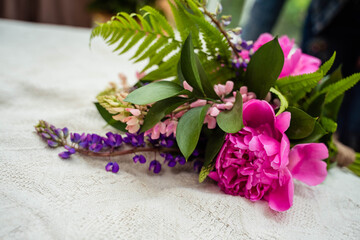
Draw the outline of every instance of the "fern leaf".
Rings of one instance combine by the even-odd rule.
[[[161,38],[156,41],[158,42],[156,42],[149,47],[143,55],[138,58],[135,62],[138,62],[145,59],[149,57],[153,54],[160,48],[169,41],[165,38]]]
[[[360,79],[360,73],[356,73],[335,83],[328,86],[321,91],[322,93],[327,92],[327,94],[325,100],[325,104],[331,103],[332,101],[349,89],[355,85]]]
[[[149,45],[156,39],[156,35],[150,34],[150,36],[149,34],[138,48],[136,52],[132,58],[130,59],[135,59],[137,57],[143,52],[144,52]]]
[[[323,64],[320,67],[318,71],[318,72],[321,71],[322,71],[324,77],[326,75],[331,68],[334,62],[336,56],[336,52],[334,52],[331,58]]]
[[[156,64],[158,64],[162,61],[164,57],[168,55],[168,53],[173,51],[177,49],[179,45],[178,44],[177,42],[171,42],[164,46],[161,50],[157,52],[153,58],[152,57],[148,64],[142,71],[144,71],[151,67],[152,66]]]
[[[138,30],[141,30],[141,28],[137,22],[127,13],[123,12],[122,11],[119,15],[125,18],[129,24],[130,24],[131,28]]]
[[[309,91],[316,86],[323,76],[324,75],[320,72],[315,72],[313,73],[294,76],[290,76],[281,78],[276,81],[276,85],[280,90],[281,92],[294,91],[302,90],[306,89],[306,91]]]
[[[131,38],[133,37],[133,32],[129,31],[128,31],[123,35],[122,39],[117,48],[116,48],[112,51],[115,52],[122,48],[130,39]]]
[[[174,32],[172,28],[164,16],[159,13],[158,11],[153,8],[149,6],[146,6],[141,9],[149,13],[155,17],[158,23],[170,37],[174,37],[175,36]]]
[[[138,32],[131,40],[127,45],[121,52],[120,54],[122,54],[128,51],[129,50],[144,37],[145,33],[141,32]]]

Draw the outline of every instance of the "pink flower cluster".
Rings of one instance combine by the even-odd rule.
[[[281,48],[282,48],[284,55],[284,65],[279,77],[279,78],[292,75],[292,76],[315,72],[318,70],[321,63],[320,59],[306,54],[302,53],[301,49],[294,46],[294,39],[290,40],[287,36],[281,36],[278,40]],[[261,46],[270,41],[274,38],[271,34],[265,33],[260,35],[258,39],[254,42],[253,51],[257,51]],[[249,59],[249,51],[242,51],[241,55],[243,59]]]
[[[328,158],[328,149],[324,144],[320,143],[301,144],[297,145],[290,150],[290,143],[285,133],[290,124],[291,113],[285,112],[276,117],[273,109],[268,102],[260,100],[252,100],[245,103],[243,109],[243,116],[244,128],[237,133],[233,134],[227,134],[225,142],[217,157],[215,167],[215,171],[210,173],[208,176],[217,181],[219,186],[225,193],[244,197],[252,201],[263,200],[268,201],[270,208],[277,211],[283,211],[287,210],[292,206],[294,189],[293,178],[297,179],[311,186],[319,184],[324,180],[327,174],[326,165],[322,160]]]
[[[214,90],[221,99],[223,103],[214,103],[210,101],[200,99],[190,104],[190,107],[193,108],[206,105],[207,104],[212,104],[208,111],[205,117],[204,123],[207,124],[209,129],[214,129],[216,126],[216,118],[221,111],[233,109],[232,108],[235,101],[236,91],[233,91],[234,86],[234,82],[228,80],[225,85],[221,84],[214,85]],[[248,92],[247,86],[242,86],[240,89],[240,93],[242,96],[243,103],[256,98],[255,92]],[[194,89],[184,80],[184,88],[190,91]],[[232,93],[232,97],[225,97],[231,93]]]

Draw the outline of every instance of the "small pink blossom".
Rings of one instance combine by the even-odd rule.
[[[145,132],[145,136],[152,134],[151,135],[151,139],[156,140],[154,139],[159,139],[160,135],[161,134],[165,134],[166,132],[166,127],[167,127],[165,123],[160,121],[161,122],[159,122],[153,127],[147,131]]]
[[[129,112],[133,115],[136,116],[140,116],[141,115],[141,111],[138,109],[129,108],[125,108],[125,110]]]
[[[291,116],[289,112],[284,112],[276,117],[273,109],[268,102],[259,100],[251,100],[244,104],[243,111],[243,116],[244,128],[237,133],[233,134],[227,134],[224,144],[217,157],[215,167],[215,171],[210,173],[208,176],[217,181],[219,186],[225,193],[245,197],[252,201],[263,200],[268,201],[270,208],[277,211],[283,211],[287,210],[292,206],[294,189],[293,177],[309,185],[313,186],[323,182],[327,174],[326,163],[321,160],[328,158],[328,150],[324,144],[320,143],[298,144],[290,150],[290,143],[285,133],[290,125],[290,120]]]
[[[185,81],[183,81],[183,85],[184,89],[185,89],[191,92],[193,91],[193,88]]]
[[[217,95],[222,98],[224,98],[224,97],[232,92],[234,85],[235,84],[231,81],[227,81],[225,85],[221,84],[214,85],[214,90]]]
[[[197,100],[194,102],[190,104],[191,109],[192,108],[199,107],[203,106],[207,104],[207,101],[202,99],[198,99],[200,100]]]

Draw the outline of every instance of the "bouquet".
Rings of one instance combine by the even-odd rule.
[[[356,84],[360,79],[359,72],[343,79],[340,68],[327,75],[335,59],[335,54],[322,65],[319,59],[302,53],[287,36],[275,37],[265,33],[254,42],[241,39],[241,28],[227,29],[232,16],[222,16],[220,4],[215,13],[211,13],[206,9],[204,1],[190,0],[175,0],[173,4],[169,1],[176,21],[177,33],[158,11],[148,6],[142,7],[143,15],[121,12],[110,21],[93,28],[91,39],[100,35],[110,45],[116,45],[114,52],[125,53],[134,48],[138,48],[131,59],[148,62],[139,75],[139,81],[132,87],[112,85],[97,96],[96,108],[107,123],[120,132],[107,132],[106,135],[70,133],[67,128],[59,129],[42,120],[35,128],[50,147],[64,147],[65,151],[58,155],[65,160],[76,152],[93,156],[106,157],[133,154],[133,162],[143,164],[149,162],[148,169],[156,174],[160,172],[164,164],[172,167],[192,162],[199,175],[199,183],[208,177],[216,181],[221,190],[227,194],[244,197],[252,201],[265,200],[271,209],[278,211],[288,210],[293,204],[294,178],[311,186],[320,184],[327,177],[327,170],[337,158],[337,144],[333,137],[337,127],[336,120],[344,92]],[[357,153],[348,168],[359,174],[360,157]],[[119,163],[111,161],[105,167],[106,171],[118,172]],[[164,160],[162,164],[157,158],[147,161],[145,152],[153,152]]]

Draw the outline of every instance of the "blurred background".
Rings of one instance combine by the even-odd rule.
[[[97,22],[102,22],[107,20],[113,15],[121,11],[130,12],[137,12],[144,5],[150,5],[158,9],[172,21],[171,12],[168,5],[167,0],[75,0],[0,0],[0,17],[4,18],[35,22],[76,26],[85,27],[92,27]],[[276,35],[286,34],[295,39],[299,44],[301,37],[301,30],[306,13],[310,0],[288,0],[282,9],[278,19],[272,32]],[[230,26],[233,27],[240,25],[244,25],[248,19],[251,8],[255,0],[210,0],[207,7],[211,10],[215,10],[217,3],[221,2],[223,6],[223,13],[234,17]]]

